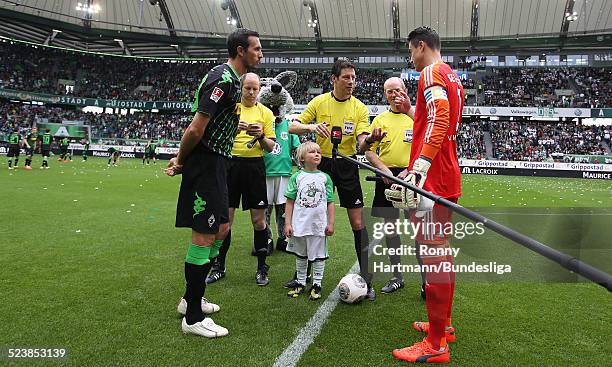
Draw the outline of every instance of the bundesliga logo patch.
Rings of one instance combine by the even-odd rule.
[[[223,95],[224,93],[222,89],[218,87],[215,87],[211,94],[210,99],[217,103]]]

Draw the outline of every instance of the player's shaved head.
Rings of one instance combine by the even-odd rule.
[[[404,83],[402,79],[398,77],[389,77],[384,83],[384,90],[395,89],[399,88],[402,90],[406,91],[406,88]]]

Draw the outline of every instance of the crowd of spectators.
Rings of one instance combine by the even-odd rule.
[[[457,135],[457,153],[459,157],[469,159],[476,159],[478,160],[486,158],[486,151],[484,137],[484,123],[478,122],[466,122],[461,125]]]
[[[184,131],[192,119],[191,114],[163,114],[147,112],[129,115],[110,114],[102,113],[98,114],[59,108],[51,108],[33,105],[0,102],[0,136],[7,136],[16,128],[23,132],[35,124],[42,123],[60,123],[68,121],[90,125],[91,139],[138,139],[142,140],[155,139],[161,139],[171,141],[179,141]]]
[[[196,61],[172,62],[160,60],[138,59],[80,53],[76,52],[0,42],[0,88],[5,88],[23,91],[91,98],[154,101],[172,101],[191,102],[202,78],[218,61]],[[389,76],[399,75],[400,70],[359,68],[357,72],[357,82],[354,95],[367,105],[383,105],[387,103],[383,93],[383,83]],[[291,92],[295,104],[306,104],[319,91],[326,92],[331,89],[331,73],[329,69],[305,69],[299,68],[297,84]],[[263,65],[256,70],[261,77],[277,75],[281,70],[266,69]],[[416,81],[405,81],[411,96],[416,94]],[[465,88],[473,88],[473,80],[464,81]]]
[[[514,121],[466,122],[462,124],[457,137],[458,153],[459,157],[471,159],[486,159],[485,133],[490,132],[493,151],[493,159],[510,160],[544,161],[558,154],[567,154],[602,155],[607,153],[603,143],[610,144],[611,127],[584,126],[571,123],[521,122]],[[147,112],[129,115],[111,114],[97,114],[67,109],[18,103],[0,102],[0,136],[7,137],[16,127],[24,133],[36,123],[60,123],[69,121],[91,126],[91,139],[119,140],[128,139],[137,140],[160,139],[167,141],[179,141],[184,130],[191,121],[191,114],[185,113],[164,114]]]
[[[612,95],[610,91],[612,87],[612,69],[580,67],[570,68],[514,68],[492,68],[488,70],[481,89],[485,93],[484,105],[495,106],[530,107],[557,107],[600,108],[606,106],[612,106]]]
[[[0,88],[52,94],[67,94],[81,97],[106,99],[175,101],[188,102],[193,100],[194,93],[201,79],[219,60],[173,62],[161,60],[138,59],[83,53],[0,41]],[[477,89],[485,96],[478,104],[498,106],[535,107],[573,107],[596,108],[612,106],[612,68],[575,67],[541,68],[517,67],[487,68],[486,75],[482,81],[477,83],[472,79],[463,81],[465,89]],[[399,74],[399,70],[382,69],[359,69],[357,73],[357,84],[354,95],[368,105],[386,104],[382,88],[385,78]],[[291,91],[295,104],[306,104],[319,91],[328,92],[331,87],[329,69],[307,69],[299,68],[297,86]],[[262,68],[257,71],[261,76],[274,76],[280,71]],[[416,94],[416,81],[406,81],[410,96]]]
[[[597,108],[612,107],[612,69],[608,68],[581,68],[579,69],[570,70],[570,76],[575,82],[577,86],[578,92],[584,106],[592,108]]]
[[[558,154],[599,155],[607,154],[602,142],[605,141],[609,144],[610,134],[610,128],[601,126],[584,126],[571,123],[518,122],[514,121],[495,122],[491,121],[489,129],[493,147],[493,158],[501,160],[542,161],[551,160]]]
[[[156,100],[188,102],[192,100],[194,92],[202,78],[217,62],[211,61],[170,62],[161,60],[138,59],[80,53],[68,51],[0,42],[0,88],[5,88],[33,92],[66,95],[91,98],[152,101]]]

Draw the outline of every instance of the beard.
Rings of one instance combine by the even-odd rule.
[[[246,72],[254,72],[256,70],[257,66],[260,63],[253,64],[249,64],[245,59],[244,63]]]

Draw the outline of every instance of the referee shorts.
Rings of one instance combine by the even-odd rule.
[[[393,207],[392,203],[386,199],[384,191],[385,189],[389,189],[391,185],[387,185],[382,181],[376,181],[375,186],[375,192],[373,201],[372,205],[371,216],[374,217],[396,219],[400,217],[399,209]],[[403,168],[390,168],[393,175],[396,176],[405,169]]]
[[[177,206],[176,227],[184,227],[191,228],[198,233],[214,234],[218,233],[220,224],[229,223],[227,183],[228,158],[206,150],[199,145],[190,154],[184,163],[182,177]]]
[[[265,165],[263,157],[233,157],[229,163],[228,178],[227,178],[229,198],[229,208],[239,208],[242,202],[242,210],[255,209],[265,209],[268,205],[266,180]]]
[[[340,204],[340,206],[348,209],[353,208],[360,208],[364,206],[363,201],[363,195],[360,183],[359,174],[359,169],[355,164],[338,157],[335,161],[331,158],[323,157],[319,166],[320,170],[326,173],[331,177],[334,187],[337,188]]]

